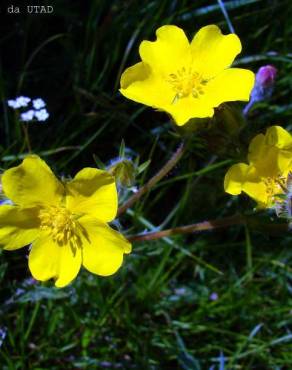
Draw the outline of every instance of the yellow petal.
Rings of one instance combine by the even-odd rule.
[[[29,268],[33,276],[36,280],[45,281],[54,277],[56,287],[63,287],[69,284],[77,275],[80,269],[81,263],[81,249],[76,247],[73,251],[69,244],[60,246],[53,241],[49,236],[43,233],[40,237],[33,242],[29,257]]]
[[[20,165],[9,169],[4,172],[1,179],[5,195],[15,203],[24,207],[30,207],[41,204],[52,205],[58,204],[61,200],[64,193],[64,188],[54,175],[51,170],[42,159],[35,155],[27,156]]]
[[[213,79],[208,82],[205,88],[205,99],[208,99],[212,107],[218,107],[221,103],[231,101],[248,101],[254,84],[254,73],[248,70],[235,68],[231,68],[222,72]]]
[[[77,173],[73,180],[67,183],[66,184],[66,203],[67,207],[72,213],[79,214],[86,214],[95,217],[101,221],[109,222],[115,218],[117,211],[118,203],[116,186],[114,177],[105,171],[100,170],[93,168],[85,168]]]
[[[164,109],[163,107],[171,103],[174,99],[176,94],[173,90],[170,83],[168,83],[166,79],[157,74],[152,73],[151,68],[142,62],[128,68],[122,75],[121,80],[121,87],[120,92],[129,99],[156,108]]]
[[[249,150],[248,159],[251,164],[257,168],[261,176],[268,177],[272,177],[277,176],[279,170],[277,157],[278,159],[279,150],[274,146],[270,146],[266,145],[266,138],[262,133],[253,138],[249,146]]]
[[[146,64],[142,62],[140,62],[126,69],[123,73],[121,77],[120,83],[121,85],[121,90],[126,89],[132,84],[135,82],[139,81],[143,81],[148,78],[151,72],[151,71],[150,67]]]
[[[143,41],[140,45],[139,51],[142,61],[149,65],[153,71],[165,75],[172,73],[184,66],[190,64],[191,60],[191,51],[189,42],[183,30],[176,26],[172,25],[167,25],[159,28],[156,32],[157,40],[153,42],[147,41]]]
[[[248,156],[249,162],[256,166],[259,172],[262,176],[273,177],[290,169],[292,160],[291,135],[285,130],[280,127],[272,126],[267,130],[266,135],[260,134],[253,138],[249,146],[249,154]]]
[[[290,133],[283,128],[279,126],[272,126],[267,129],[265,137],[265,144],[268,145],[275,146],[281,149],[292,149],[292,137]]]
[[[248,159],[251,164],[255,164],[256,163],[260,160],[262,160],[264,153],[267,149],[265,143],[265,135],[261,134],[257,135],[251,140],[251,141],[249,145]]]
[[[266,186],[264,182],[259,178],[258,177],[257,181],[247,181],[243,184],[242,189],[245,193],[257,202],[259,208],[264,208],[268,207],[269,199]]]
[[[191,43],[192,56],[194,61],[193,64],[196,70],[203,75],[204,78],[209,78],[213,77],[231,65],[237,54],[241,53],[241,43],[239,39],[235,34],[223,35],[220,29],[215,25],[208,25],[199,30],[194,37]]]
[[[279,173],[284,173],[282,174],[286,175],[291,171],[292,165],[292,151],[290,150],[278,150],[277,161],[277,168],[279,169]]]
[[[239,163],[232,166],[228,171],[225,176],[224,183],[224,188],[226,192],[233,195],[237,195],[244,192],[258,203],[259,206],[263,208],[267,206],[268,200],[267,188],[265,184],[260,177],[258,173],[256,168],[243,163]]]
[[[214,110],[210,104],[207,99],[196,98],[196,99],[191,96],[187,96],[187,97],[179,99],[172,104],[164,105],[163,109],[170,114],[174,119],[177,125],[181,126],[185,124],[192,118],[199,118],[212,117],[214,113]]]
[[[241,193],[242,191],[242,187],[245,181],[246,181],[246,177],[249,170],[249,166],[248,165],[243,163],[239,163],[234,165],[230,167],[225,176],[224,181],[224,188],[225,192],[226,192],[233,195],[237,195]]]
[[[83,259],[83,266],[89,271],[97,275],[106,276],[114,274],[120,267],[123,261],[123,253],[131,253],[131,245],[122,235],[105,224],[100,223],[93,219],[87,218],[80,219],[80,222],[87,233],[87,238],[82,237]]]
[[[29,244],[35,240],[39,233],[39,222],[37,216],[37,209],[22,209],[16,206],[6,205],[2,205],[0,208],[0,246],[7,250],[12,250],[20,248],[25,246]]]
[[[272,126],[267,129],[266,134],[260,134],[254,137],[251,142],[249,146],[249,154],[248,158],[250,162],[256,162],[258,159],[266,156],[265,152],[268,150],[267,146],[276,147],[280,149],[290,150],[291,152],[292,146],[292,138],[291,134],[280,126]]]

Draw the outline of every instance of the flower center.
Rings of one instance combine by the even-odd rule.
[[[69,210],[64,207],[57,207],[51,206],[40,211],[39,216],[41,223],[40,228],[49,232],[54,241],[60,244],[65,244],[70,241],[75,245],[79,238],[76,232],[79,226],[77,219]]]
[[[186,97],[190,95],[194,98],[199,98],[199,96],[204,94],[204,87],[208,81],[202,78],[202,76],[196,72],[192,71],[192,68],[187,69],[183,67],[175,73],[170,74],[167,81],[171,84],[173,89],[176,93],[174,98],[173,103],[176,103],[180,99]]]
[[[269,202],[273,203],[277,200],[276,196],[285,192],[286,186],[286,177],[282,175],[279,175],[275,177],[268,177],[264,179],[264,182],[266,186],[266,191],[268,196]]]

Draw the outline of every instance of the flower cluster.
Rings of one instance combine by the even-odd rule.
[[[39,98],[35,99],[32,100],[32,99],[28,97],[20,96],[15,99],[11,99],[7,101],[8,106],[16,110],[16,109],[25,108],[31,103],[33,108],[21,113],[20,114],[20,120],[24,122],[27,122],[35,120],[34,119],[40,122],[44,122],[45,121],[49,118],[49,114],[46,108],[46,104],[43,99]]]
[[[106,172],[93,168],[84,168],[70,181],[59,181],[45,162],[36,155],[28,155],[19,166],[6,170],[1,177],[0,199],[6,202],[0,206],[0,246],[7,250],[14,250],[30,244],[29,267],[34,278],[43,281],[53,278],[57,287],[62,287],[70,283],[77,275],[82,265],[93,274],[105,276],[115,273],[121,265],[124,255],[131,252],[131,245],[125,237],[107,224],[117,216],[118,204],[116,184],[127,187],[132,186],[136,176],[148,166],[148,161],[139,166],[125,155],[124,145],[121,146],[119,158],[111,163]],[[142,41],[139,50],[141,61],[125,70],[121,77],[121,94],[129,99],[166,112],[172,117],[177,125],[182,126],[194,118],[205,118],[213,116],[217,107],[226,102],[251,100],[244,110],[246,114],[253,103],[269,97],[276,75],[276,69],[272,66],[261,67],[256,76],[249,70],[231,67],[235,58],[241,51],[241,42],[235,34],[223,35],[217,25],[209,25],[200,29],[190,43],[182,29],[173,25],[166,25],[156,30],[156,41]],[[247,163],[234,164],[225,175],[224,188],[227,193],[237,196],[243,192],[255,200],[259,208],[274,208],[280,217],[284,214],[292,218],[292,135],[280,126],[272,126],[263,134],[258,135],[250,142]],[[15,110],[26,108],[20,114],[20,120],[26,122],[34,120],[42,122],[49,118],[44,100],[21,96],[7,102]],[[182,149],[176,153],[176,160],[171,160],[165,165],[166,171],[161,171],[126,202],[126,209],[172,168],[183,153]],[[218,299],[217,293],[211,293],[210,300]]]

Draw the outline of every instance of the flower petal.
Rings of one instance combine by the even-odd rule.
[[[265,135],[261,134],[257,135],[251,140],[251,141],[249,145],[248,154],[248,159],[249,163],[254,164],[255,164],[260,160],[261,160],[263,156],[263,152],[266,150],[265,139]]]
[[[268,195],[266,185],[258,176],[257,181],[248,181],[248,180],[243,184],[242,189],[246,194],[257,202],[259,208],[265,208],[269,206],[269,197]]]
[[[115,218],[117,211],[118,203],[116,186],[114,177],[107,172],[93,168],[85,168],[77,173],[73,180],[67,183],[66,184],[66,203],[68,208],[75,214],[86,214],[95,217],[101,221],[107,222],[111,221]]]
[[[176,94],[171,87],[171,84],[169,83],[159,75],[152,73],[152,72],[149,66],[142,62],[136,64],[133,66],[126,69],[121,78],[121,87],[120,92],[127,98],[140,103],[157,108],[163,109],[163,107],[169,104],[173,101]]]
[[[179,99],[175,102],[173,104],[169,104],[163,107],[163,109],[170,114],[174,119],[177,125],[181,126],[185,124],[192,118],[199,118],[212,117],[214,113],[214,110],[210,104],[207,99],[203,99],[199,98],[196,99],[191,96],[187,96],[187,97]]]
[[[292,149],[292,137],[290,133],[283,128],[279,126],[272,126],[267,129],[265,136],[265,144],[268,145],[275,146],[280,149]]]
[[[266,176],[273,177],[290,170],[292,162],[292,141],[290,133],[278,126],[272,126],[267,130],[265,135],[260,134],[253,138],[249,146],[248,161],[257,167],[262,176]]]
[[[247,174],[249,170],[249,166],[247,164],[243,163],[239,163],[234,165],[230,167],[225,176],[224,181],[224,188],[225,192],[226,192],[233,195],[237,195],[241,193],[242,191],[242,187],[246,179]]]
[[[79,220],[87,234],[87,238],[82,237],[83,259],[83,266],[89,271],[97,275],[106,276],[114,274],[120,267],[123,261],[123,253],[131,253],[131,245],[122,235],[105,224],[100,223],[93,219],[87,218],[82,219]]]
[[[268,198],[267,189],[265,184],[260,177],[258,173],[256,168],[243,163],[239,163],[232,166],[228,171],[225,176],[224,183],[224,188],[226,192],[233,195],[237,195],[244,192],[253,199],[257,202],[260,207],[266,207],[268,202]]]
[[[194,66],[197,71],[202,74],[204,78],[210,78],[215,76],[226,68],[230,66],[235,58],[241,51],[241,43],[236,34],[223,35],[220,29],[215,25],[208,25],[199,30],[194,37],[191,43],[191,48],[194,62]]]
[[[288,174],[292,169],[292,154],[291,150],[278,150],[277,161],[277,166],[279,170],[279,173],[284,173],[282,174],[286,177]]]
[[[59,182],[45,162],[42,159],[35,155],[27,156],[20,165],[9,169],[4,172],[1,179],[5,195],[15,203],[24,207],[30,207],[41,204],[54,205],[60,202],[64,194],[64,186]]]
[[[171,25],[166,25],[157,29],[156,34],[157,40],[153,42],[147,41],[143,41],[140,45],[139,51],[142,61],[149,65],[154,72],[166,75],[174,72],[186,65],[189,65],[191,61],[191,51],[189,42],[183,30],[177,26]]]
[[[55,284],[56,287],[63,287],[69,284],[77,275],[81,266],[81,249],[77,248],[73,251],[69,244],[60,246],[53,241],[47,234],[43,233],[40,237],[33,242],[29,257],[29,268],[33,276],[36,280],[45,281],[52,278],[56,279]]]
[[[16,206],[6,205],[2,205],[0,208],[0,246],[7,250],[12,250],[20,248],[25,246],[29,244],[35,240],[39,233],[39,221],[37,217],[37,209],[22,209]]]
[[[231,68],[222,72],[213,79],[208,82],[205,89],[205,98],[209,100],[211,107],[218,107],[221,103],[231,101],[248,101],[254,84],[254,73],[248,70],[235,68]]]

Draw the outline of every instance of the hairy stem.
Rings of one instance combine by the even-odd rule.
[[[120,207],[117,214],[118,216],[125,212],[128,208],[129,208],[139,199],[146,193],[157,183],[170,172],[172,168],[176,165],[183,155],[185,151],[186,146],[184,142],[182,142],[176,151],[165,165],[161,168],[159,172],[155,175],[144,185],[132,196]]]
[[[149,241],[166,237],[177,234],[185,234],[204,231],[210,231],[221,228],[224,228],[235,225],[248,225],[252,229],[265,233],[273,235],[281,235],[287,231],[291,230],[289,223],[277,223],[273,224],[265,223],[260,223],[256,217],[245,216],[241,215],[235,215],[220,219],[205,221],[194,224],[187,225],[159,231],[155,232],[151,232],[133,235],[126,238],[131,242]]]
[[[176,234],[184,234],[197,232],[217,229],[226,227],[234,225],[245,224],[246,220],[242,215],[236,215],[222,219],[206,221],[194,224],[178,227],[155,232],[146,233],[130,236],[127,239],[132,242],[142,241],[146,241],[158,239]]]

